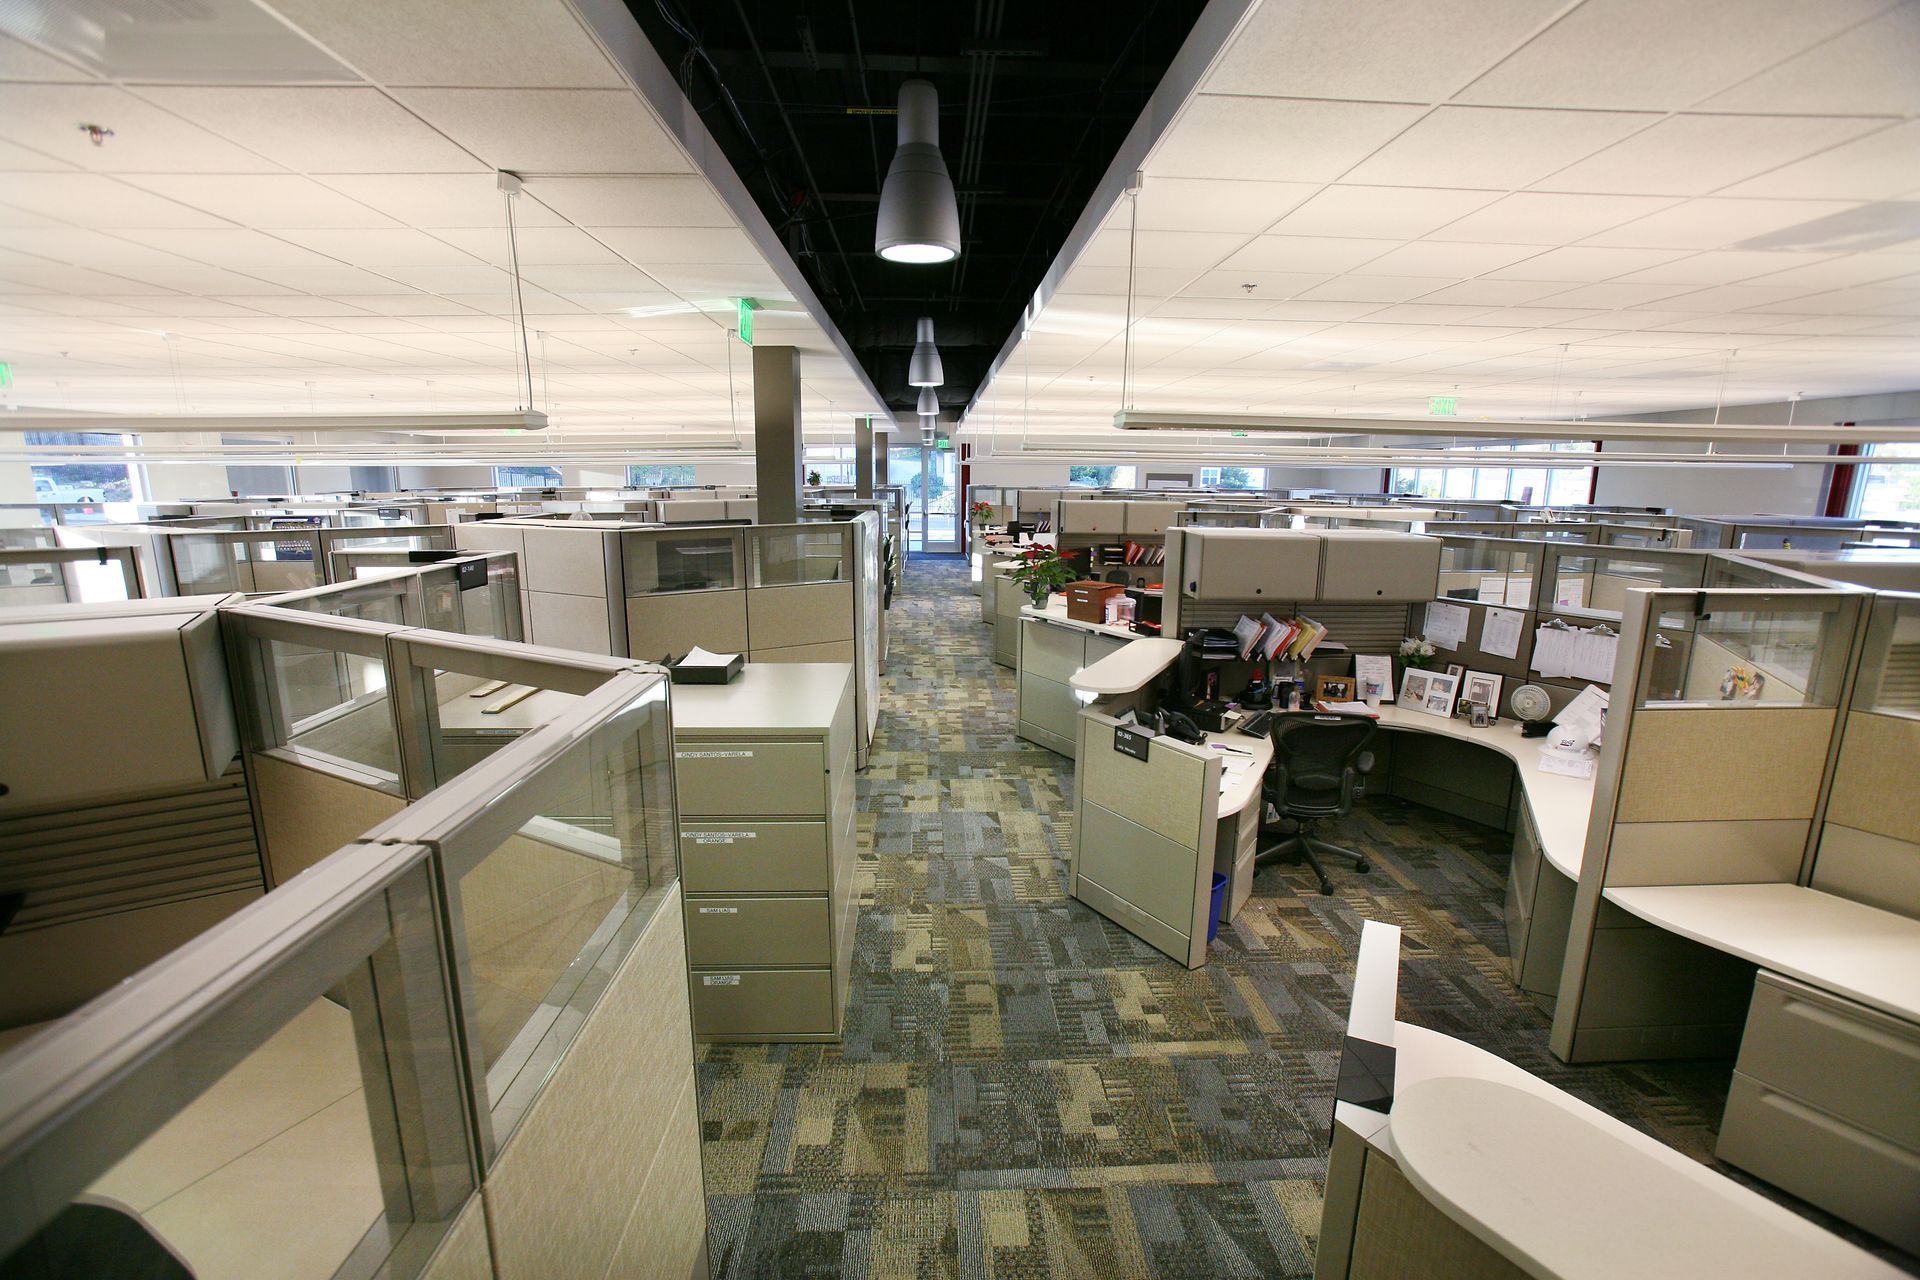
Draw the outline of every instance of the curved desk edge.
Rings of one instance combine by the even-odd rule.
[[[1181,641],[1162,638],[1138,638],[1106,657],[1081,669],[1070,678],[1069,683],[1076,690],[1098,696],[1109,696],[1136,692],[1163,673],[1176,660],[1183,646]]]

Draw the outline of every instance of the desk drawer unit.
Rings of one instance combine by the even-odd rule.
[[[819,1026],[834,1024],[836,999],[834,975],[831,969],[694,969],[691,973],[692,1016],[697,1036],[752,1040],[813,1038]]]
[[[680,813],[685,816],[778,815],[822,817],[825,801],[825,752],[818,742],[699,741],[677,744],[675,765]]]
[[[1920,1251],[1920,1055],[1920,1028],[1789,978],[1763,971],[1758,975],[1715,1154],[1910,1251]]]
[[[680,828],[681,880],[684,893],[828,893],[831,887],[828,829],[825,821],[682,821]]]
[[[829,966],[832,960],[828,897],[824,894],[801,897],[689,897],[686,908],[686,941],[689,964],[696,967],[717,965],[796,966]]]
[[[1088,633],[1078,629],[1065,627],[1042,621],[1026,620],[1021,623],[1025,633],[1022,639],[1022,670],[1063,684],[1086,664],[1085,650]]]

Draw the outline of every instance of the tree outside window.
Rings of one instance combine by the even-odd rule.
[[[1074,465],[1069,467],[1068,481],[1070,485],[1081,487],[1112,488],[1129,488],[1134,486],[1136,469],[1132,466],[1102,465]]]
[[[626,468],[627,484],[632,487],[657,487],[690,486],[696,483],[694,464],[671,464],[667,465],[630,465]]]
[[[1203,467],[1200,472],[1200,481],[1203,487],[1227,489],[1259,489],[1265,485],[1265,469],[1234,466],[1217,467]]]
[[[135,497],[131,475],[125,463],[102,463],[37,464],[31,467],[37,501],[89,503],[134,501]],[[108,433],[27,432],[25,441],[30,445],[120,445],[126,442],[121,435]]]
[[[558,468],[550,466],[495,466],[494,471],[494,484],[500,488],[534,488],[557,487],[562,483],[562,475]]]
[[[1852,513],[1856,518],[1912,520],[1920,518],[1920,466],[1870,465],[1860,467],[1852,497]],[[1920,444],[1874,444],[1866,447],[1867,456],[1880,452],[1910,453],[1920,451]]]

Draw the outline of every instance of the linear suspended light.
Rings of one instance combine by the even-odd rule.
[[[916,323],[916,339],[909,361],[907,381],[911,387],[938,387],[944,384],[944,373],[941,358],[935,342],[934,321],[929,317],[920,317]]]
[[[1451,437],[1489,437],[1560,440],[1622,439],[1668,441],[1743,440],[1778,444],[1905,443],[1914,439],[1916,425],[1843,426],[1821,423],[1790,425],[1719,422],[1687,423],[1578,419],[1273,415],[1238,413],[1206,413],[1123,410],[1113,416],[1114,427],[1131,431],[1160,431],[1294,433],[1324,437],[1328,432]]]
[[[550,425],[546,413],[534,409],[497,413],[409,413],[221,415],[145,415],[41,414],[0,412],[0,431],[105,432],[152,434],[175,432],[217,432],[229,429],[316,432],[389,430],[428,433],[471,430],[544,430]]]
[[[936,88],[927,80],[913,79],[902,84],[898,100],[896,151],[882,186],[876,225],[875,250],[883,259],[904,264],[939,264],[958,257],[961,243],[956,194],[939,146],[938,98]]]

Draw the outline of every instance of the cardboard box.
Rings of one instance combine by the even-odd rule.
[[[1084,580],[1068,584],[1065,590],[1068,618],[1078,621],[1100,623],[1105,621],[1105,602],[1109,596],[1123,592],[1125,588],[1120,584],[1107,583],[1095,580]]]

